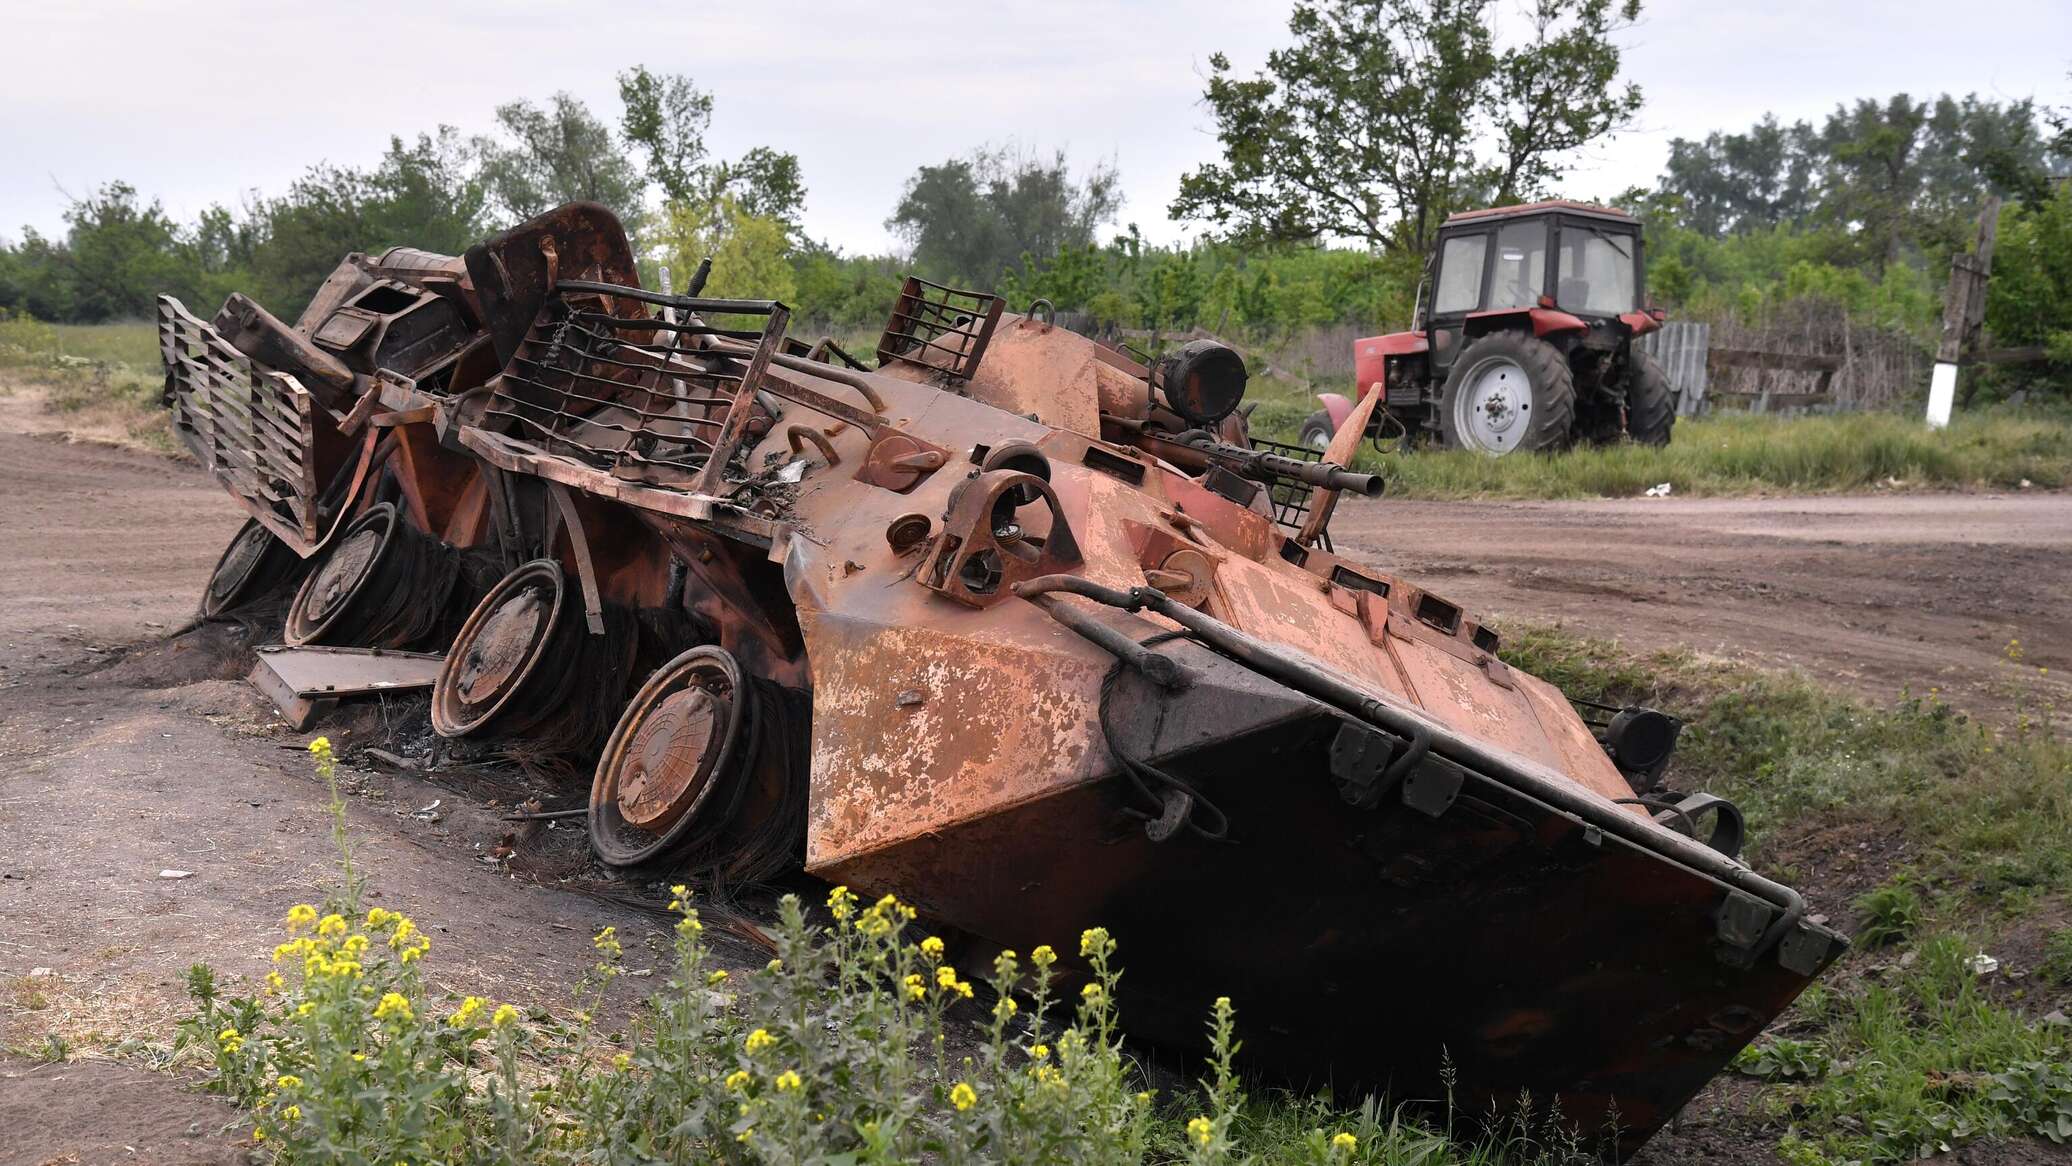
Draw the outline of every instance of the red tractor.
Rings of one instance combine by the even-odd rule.
[[[1411,330],[1355,341],[1356,396],[1384,393],[1367,426],[1372,438],[1402,436],[1409,445],[1434,438],[1444,445],[1499,456],[1518,451],[1562,449],[1579,440],[1603,444],[1625,437],[1655,446],[1668,443],[1675,418],[1674,398],[1662,369],[1632,341],[1659,326],[1663,312],[1645,308],[1641,223],[1622,211],[1567,200],[1452,214],[1443,224],[1419,294]],[[1322,450],[1355,408],[1354,400],[1327,392],[1301,431],[1301,444]]]

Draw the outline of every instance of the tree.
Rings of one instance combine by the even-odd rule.
[[[966,158],[920,167],[906,184],[899,203],[885,224],[909,244],[916,267],[938,277],[990,288],[1007,272],[1025,269],[1031,259],[1046,259],[1064,248],[1088,245],[1099,227],[1112,220],[1121,203],[1118,171],[1110,164],[1098,164],[1075,180],[1062,151],[1045,158],[1008,149],[981,148]]]
[[[484,178],[472,169],[469,147],[454,128],[441,126],[436,135],[421,134],[412,142],[396,137],[372,171],[329,165],[313,166],[279,198],[260,203],[251,213],[259,236],[250,255],[256,286],[246,289],[278,312],[292,317],[348,251],[376,252],[400,244],[451,254],[459,253],[482,237],[488,197]]]
[[[648,179],[661,190],[664,203],[696,207],[715,205],[723,198],[733,198],[747,215],[783,222],[788,236],[797,237],[806,193],[796,155],[766,147],[753,147],[735,162],[706,163],[705,134],[710,125],[714,100],[683,75],[657,75],[638,65],[618,76],[623,107],[622,134],[628,145],[644,154]]]
[[[1236,76],[1226,55],[1214,54],[1204,102],[1214,115],[1225,158],[1187,174],[1170,209],[1175,218],[1204,220],[1226,233],[1256,240],[1312,240],[1322,236],[1361,239],[1371,247],[1424,252],[1444,212],[1472,200],[1516,201],[1560,177],[1565,155],[1624,126],[1641,104],[1637,86],[1615,87],[1621,55],[1609,38],[1637,17],[1640,0],[1533,0],[1528,12],[1531,33],[1523,43],[1499,50],[1490,31],[1491,0],[1319,0],[1297,4],[1288,24],[1295,44],[1269,53],[1266,71],[1248,80]]]
[[[705,256],[714,262],[702,295],[708,298],[774,299],[791,304],[797,302],[797,281],[788,256],[791,248],[786,225],[773,218],[751,214],[740,202],[724,197],[715,203],[702,205],[679,202],[667,204],[654,246],[657,258],[686,277]]]
[[[610,129],[572,94],[556,93],[546,109],[521,100],[498,106],[495,118],[508,140],[485,138],[478,141],[484,183],[496,203],[513,218],[526,219],[569,201],[586,200],[602,203],[630,220],[638,218],[645,183],[639,169],[622,148]]]

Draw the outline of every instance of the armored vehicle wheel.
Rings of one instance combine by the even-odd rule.
[[[561,566],[549,558],[524,563],[503,577],[474,608],[454,640],[433,690],[431,717],[436,732],[453,738],[478,733],[498,721],[499,727],[518,731],[547,714],[566,692],[561,680],[574,669],[581,631],[570,617],[567,582]]]
[[[591,790],[589,823],[593,845],[604,862],[622,867],[677,853],[700,858],[715,849],[747,792],[757,700],[732,655],[715,646],[700,646],[680,654],[650,676],[622,714],[599,760]]]
[[[363,647],[403,648],[422,643],[436,630],[455,591],[459,561],[451,548],[436,538],[407,525],[391,502],[374,505],[342,530],[297,591],[284,621],[283,638],[289,645],[321,644]]]
[[[261,596],[292,574],[299,561],[293,552],[256,519],[248,519],[233,538],[217,561],[201,600],[200,612],[203,617],[215,617]]]
[[[1333,427],[1328,413],[1322,409],[1311,414],[1304,422],[1300,431],[1299,444],[1320,451],[1327,450],[1334,435]]]
[[[1523,333],[1499,332],[1483,337],[1470,345],[1453,367],[1442,392],[1440,407],[1441,430],[1448,445],[1500,457],[1512,452],[1563,449],[1572,441],[1575,396],[1571,369],[1558,349]]]
[[[1630,353],[1626,393],[1627,403],[1626,416],[1627,432],[1633,441],[1662,447],[1670,442],[1675,420],[1675,404],[1671,388],[1665,373],[1649,354],[1636,349]]]

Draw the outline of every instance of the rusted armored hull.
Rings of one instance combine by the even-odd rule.
[[[487,241],[459,260],[408,252],[348,260],[294,328],[235,301],[213,327],[167,307],[168,392],[188,441],[277,538],[314,563],[289,625],[374,627],[350,596],[407,594],[382,558],[337,532],[401,522],[422,554],[444,545],[476,568],[466,620],[389,620],[383,628],[450,628],[432,721],[448,737],[516,735],[596,765],[588,803],[592,841],[604,862],[748,879],[796,869],[873,894],[896,893],[976,946],[1028,948],[1106,925],[1123,945],[1127,1022],[1152,1040],[1190,1044],[1216,995],[1238,1002],[1248,1057],[1291,1078],[1436,1097],[1445,1060],[1476,1099],[1553,1098],[1587,1132],[1616,1121],[1627,1148],[1647,1138],[1841,950],[1838,936],[1805,921],[1798,896],[1735,862],[1730,830],[1695,838],[1704,802],[1646,797],[1667,754],[1613,721],[1600,737],[1554,688],[1498,660],[1495,632],[1414,583],[1330,553],[1324,530],[1338,491],[1378,489],[1374,478],[1250,449],[1241,412],[1243,365],[1226,347],[1197,343],[1148,366],[976,294],[909,280],[869,369],[832,345],[792,341],[784,304],[645,293],[610,212],[578,203]]]

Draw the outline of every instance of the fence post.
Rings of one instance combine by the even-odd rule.
[[[1949,423],[1955,401],[1958,367],[1968,349],[1974,346],[1982,320],[2001,203],[1999,196],[1988,196],[1980,218],[1974,252],[1953,255],[1950,281],[1946,293],[1943,329],[1929,391],[1926,421],[1931,428],[1943,428]]]

